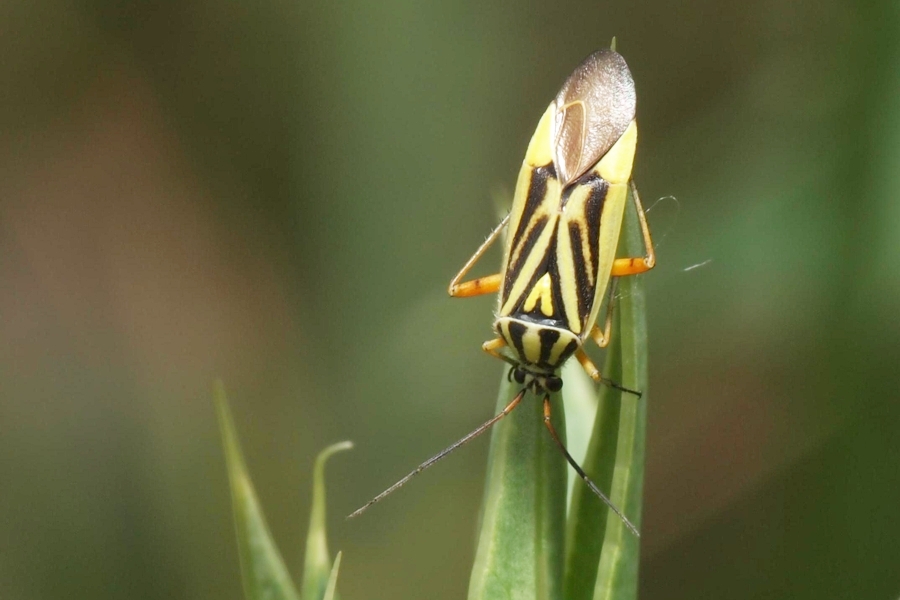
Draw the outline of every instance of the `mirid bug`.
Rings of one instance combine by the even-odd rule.
[[[603,348],[610,342],[614,278],[647,272],[656,262],[649,229],[631,173],[637,140],[635,83],[623,58],[613,50],[600,50],[592,54],[570,75],[541,118],[528,147],[518,179],[512,209],[449,284],[449,294],[457,298],[500,292],[494,327],[497,337],[482,344],[485,352],[511,365],[508,376],[524,387],[503,410],[475,430],[429,460],[349,516],[354,517],[463,444],[484,432],[518,406],[527,391],[543,395],[544,423],[566,459],[596,495],[638,536],[637,529],[590,479],[568,452],[551,423],[550,395],[563,387],[558,370],[573,355],[592,379],[637,394],[603,378],[583,348],[588,338]],[[635,203],[643,235],[646,256],[631,258],[615,258],[629,190]],[[509,230],[501,273],[462,281],[506,226]],[[595,323],[605,299],[606,311],[603,328]]]

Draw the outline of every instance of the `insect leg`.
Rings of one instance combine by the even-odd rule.
[[[600,348],[604,348],[609,344],[611,337],[611,332],[612,318],[614,306],[615,290],[617,283],[617,279],[612,279],[609,287],[607,301],[606,314],[604,327],[602,331],[598,325],[594,325],[590,333],[590,337],[595,341]]]
[[[603,379],[600,372],[591,359],[587,355],[583,348],[578,348],[575,353],[575,356],[585,371],[595,382],[599,383],[603,381]]]
[[[499,337],[486,342],[482,345],[482,349],[488,354],[505,362],[515,367],[519,366],[519,363],[513,359],[499,352],[499,350],[507,346],[507,342],[503,338]]]
[[[648,271],[654,267],[656,258],[649,227],[646,218],[636,187],[632,179],[630,185],[640,224],[645,248],[645,256],[638,258],[626,258],[616,259],[613,264],[611,275],[615,277],[639,274]]]
[[[497,292],[500,288],[502,280],[502,273],[483,277],[464,282],[461,281],[487,250],[496,240],[503,229],[509,221],[509,214],[496,227],[452,280],[448,289],[450,296],[455,297],[468,297]]]
[[[592,360],[588,357],[583,348],[578,348],[575,353],[576,358],[582,366],[587,374],[597,383],[605,384],[615,389],[625,392],[633,394],[640,398],[642,393],[638,391],[626,388],[611,380],[603,378],[600,372],[594,364]]]
[[[544,422],[553,439],[565,457],[567,461],[588,486],[594,494],[598,496],[622,521],[625,525],[636,537],[640,537],[639,531],[635,526],[611,501],[593,482],[572,457],[559,437],[551,421],[551,410],[550,395],[546,394],[543,400]]]

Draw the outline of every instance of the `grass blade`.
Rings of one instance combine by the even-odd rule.
[[[540,399],[528,393],[518,408],[494,426],[491,438],[486,488],[479,536],[469,589],[468,600],[554,600],[562,598],[562,580],[566,486],[566,464],[545,427]],[[521,386],[508,383],[504,374],[498,398],[498,411],[504,408]],[[553,424],[564,438],[564,413],[560,395],[553,394]]]
[[[307,537],[303,576],[301,587],[301,600],[322,600],[329,580],[329,574],[333,571],[332,562],[328,548],[326,530],[326,512],[324,470],[326,461],[336,453],[353,448],[352,442],[344,441],[327,447],[317,456],[314,467],[313,477],[312,505],[309,529]]]
[[[342,556],[342,554],[339,550],[336,557],[333,565],[330,571],[324,593],[321,600],[334,600],[336,597],[336,584]]]
[[[646,302],[642,276],[621,278],[620,282],[621,298],[617,313],[621,362],[621,382],[624,387],[643,391],[642,396],[637,398],[630,394],[621,394],[618,440],[616,450],[611,499],[639,524],[641,520],[648,393],[648,342],[646,316]],[[631,535],[620,521],[610,519],[607,525],[594,592],[594,600],[636,600],[637,594],[640,547],[638,539]],[[636,213],[633,204],[629,203],[628,217],[623,227],[620,251],[626,256],[641,256],[644,251]]]
[[[244,592],[246,600],[298,600],[298,595],[285,564],[274,543],[244,462],[232,417],[222,383],[218,381],[215,386],[215,402],[222,437],[232,495],[233,508]]]
[[[610,511],[607,506],[579,481],[575,481],[567,526],[567,546],[565,570],[565,596],[567,600],[588,600],[592,598]],[[594,421],[593,431],[583,466],[586,472],[601,490],[610,491],[613,479],[622,392],[604,385],[599,387],[599,402]],[[607,351],[607,359],[603,371],[604,376],[616,381],[621,381],[621,362],[620,343],[618,337],[614,337]],[[634,515],[626,510],[630,518]]]
[[[643,487],[646,416],[648,395],[646,314],[642,277],[622,277],[618,283],[614,336],[608,352],[604,375],[628,388],[643,391],[642,398],[604,386],[600,390],[600,402],[584,467],[601,488],[610,490],[610,499],[636,524],[640,523]],[[567,600],[634,600],[637,596],[637,578],[639,559],[639,540],[583,486],[576,486],[568,526],[565,590]],[[629,202],[619,248],[619,256],[641,256],[644,250],[636,213],[633,205]]]

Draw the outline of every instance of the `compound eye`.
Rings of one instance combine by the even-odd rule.
[[[524,384],[526,376],[525,371],[517,366],[513,373],[513,377],[518,384]]]
[[[545,385],[548,391],[553,392],[557,392],[561,390],[563,386],[563,381],[560,377],[552,376],[547,378]]]

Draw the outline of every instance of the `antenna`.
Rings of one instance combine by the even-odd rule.
[[[363,506],[346,517],[353,518],[361,514],[370,507],[395,491],[421,472],[433,465],[455,450],[482,434],[497,422],[510,413],[520,402],[524,396],[527,388],[523,388],[502,411],[462,438],[426,461],[394,484],[379,494]]]
[[[602,500],[607,506],[611,510],[617,515],[632,534],[639,538],[640,534],[636,527],[612,502],[592,481],[572,457],[559,437],[551,421],[551,413],[550,394],[546,394],[543,399],[544,417],[544,422],[552,437],[568,462],[588,486],[594,494]]]
[[[348,515],[347,519],[357,517],[373,505],[386,497],[407,483],[411,479],[436,463],[460,447],[482,434],[516,408],[525,395],[527,388],[522,388],[503,410],[468,434],[421,464],[401,479],[386,489],[360,508]],[[617,515],[634,536],[641,537],[638,529],[612,502],[594,483],[569,453],[551,422],[551,412],[550,395],[548,392],[543,398],[544,422],[550,434],[567,461],[596,496],[602,500],[613,513]],[[613,386],[623,391],[636,393],[640,398],[640,394],[613,384]]]

